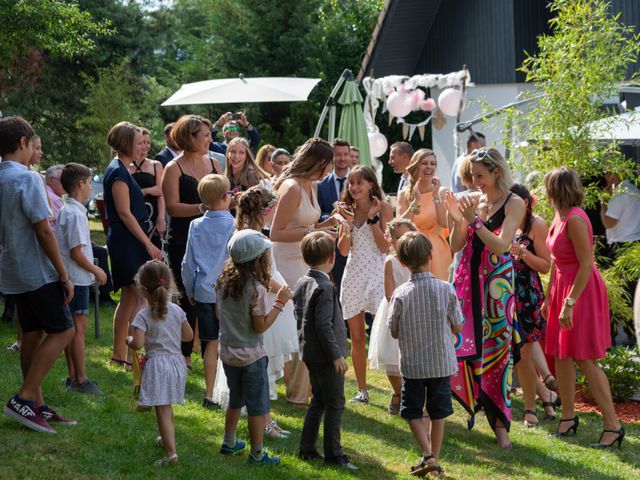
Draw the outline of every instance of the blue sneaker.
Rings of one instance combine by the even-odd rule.
[[[223,443],[220,449],[220,453],[226,455],[233,455],[238,453],[244,450],[246,446],[246,442],[242,440],[237,440],[235,446],[231,447]]]
[[[280,457],[270,457],[265,450],[260,458],[256,457],[251,453],[248,458],[248,463],[261,466],[268,465],[276,465],[280,464]]]

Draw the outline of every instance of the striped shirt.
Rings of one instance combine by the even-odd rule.
[[[396,288],[389,305],[387,327],[398,335],[400,354],[400,370],[403,377],[413,379],[422,379],[446,377],[455,374],[458,370],[454,344],[454,337],[450,328],[464,324],[464,318],[453,286],[436,278],[432,273],[413,273],[409,281]]]

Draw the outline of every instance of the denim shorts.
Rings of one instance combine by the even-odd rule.
[[[426,400],[426,409],[429,416],[432,420],[437,420],[445,418],[453,414],[453,410],[451,396],[450,377],[444,377],[424,379],[409,379],[403,377],[402,382],[400,416],[405,419],[410,420],[422,418]]]
[[[61,283],[56,281],[42,286],[36,290],[30,292],[26,292],[14,295],[20,325],[24,333],[43,330],[47,333],[60,333],[74,327],[73,321],[71,315],[68,305],[64,305],[65,297],[64,289]]]
[[[69,304],[69,308],[72,315],[83,316],[88,315],[89,309],[89,286],[74,286],[74,296]]]
[[[229,407],[233,409],[239,409],[246,405],[248,416],[257,416],[264,415],[270,412],[270,406],[269,391],[267,367],[269,358],[265,356],[246,366],[242,367],[236,367],[222,363],[227,380],[227,384],[230,392],[229,403]]]
[[[201,341],[211,341],[218,340],[219,336],[219,320],[217,316],[216,305],[215,303],[206,303],[196,302],[196,310],[198,330],[198,335]]]

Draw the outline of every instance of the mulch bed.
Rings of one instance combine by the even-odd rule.
[[[630,401],[613,403],[617,415],[622,422],[627,423],[640,422],[640,402]],[[601,414],[590,395],[583,390],[580,386],[576,386],[576,392],[575,407],[577,411],[588,413],[594,413]]]

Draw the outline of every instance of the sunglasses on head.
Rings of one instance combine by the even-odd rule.
[[[488,158],[488,150],[487,150],[476,149],[471,152],[472,157],[473,155],[473,160],[471,161],[483,161],[487,156]]]

